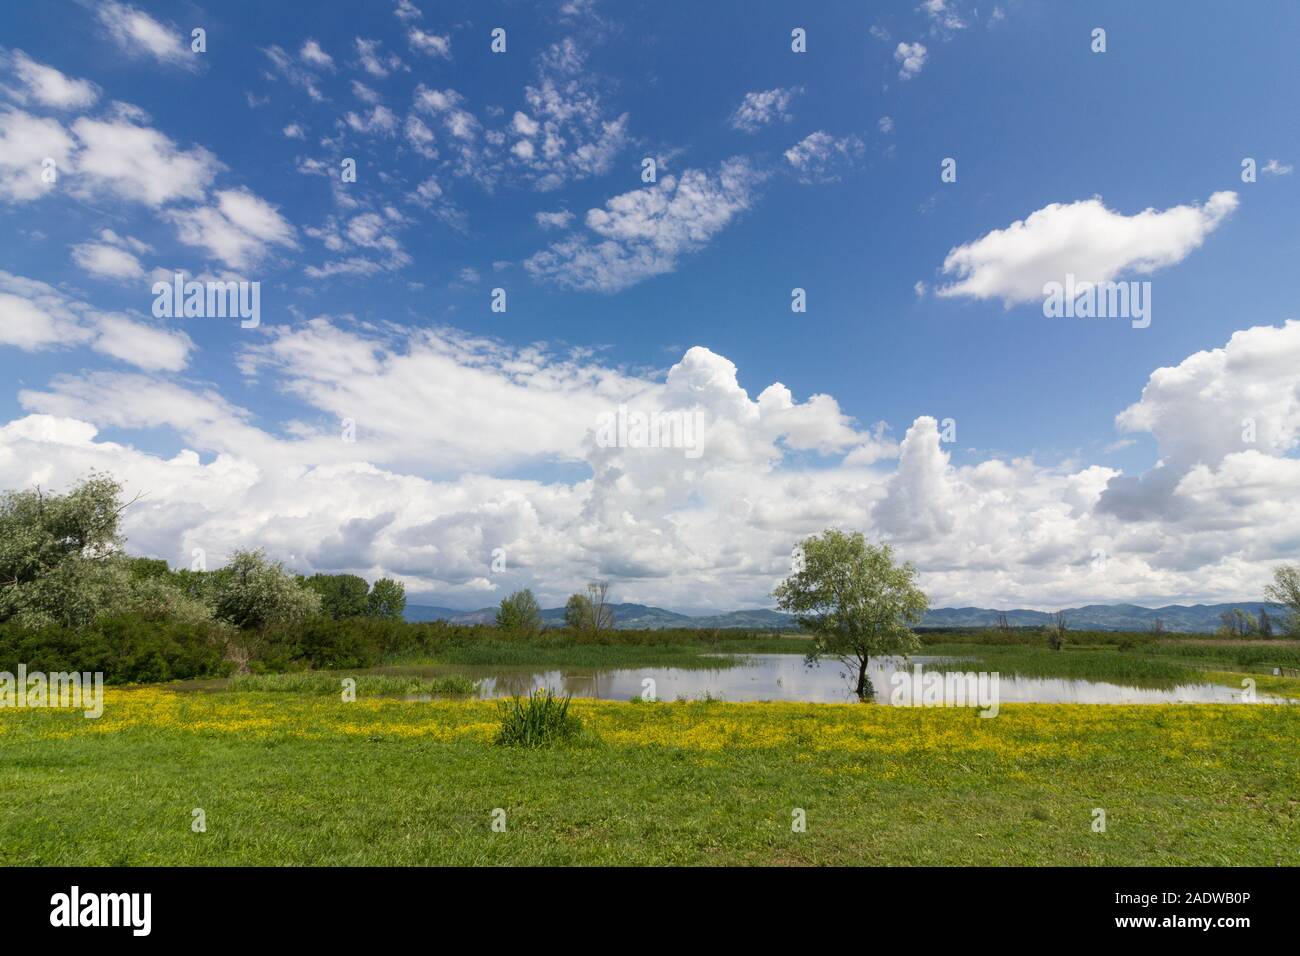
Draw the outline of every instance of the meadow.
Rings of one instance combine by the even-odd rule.
[[[1005,704],[995,719],[964,708],[896,708],[875,704],[571,701],[582,730],[571,742],[535,748],[501,747],[499,702],[467,698],[464,685],[418,685],[403,677],[359,678],[357,701],[342,702],[335,675],[299,674],[240,677],[226,691],[182,694],[167,685],[109,688],[100,720],[65,711],[0,711],[0,865],[698,864],[1295,865],[1300,862],[1300,708],[1290,706]],[[1231,682],[1258,665],[1242,647],[1198,643],[1173,653],[1162,640],[1121,651],[1117,644],[1080,644],[1055,653],[1031,643],[933,642],[925,651],[962,652],[996,667],[1107,679],[1168,680],[1190,673]],[[515,649],[513,660],[590,661],[585,654],[679,662],[714,647],[641,637],[612,643]],[[523,641],[485,641],[479,663]],[[402,697],[419,691],[456,695],[418,701]],[[1281,677],[1277,689],[1300,693],[1300,681]],[[798,637],[756,646],[798,648]],[[203,810],[206,832],[193,830],[194,810]],[[1295,654],[1295,646],[1279,641],[1271,654]],[[1098,809],[1105,812],[1105,832],[1095,830]]]

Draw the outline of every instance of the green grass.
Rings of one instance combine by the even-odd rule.
[[[570,712],[571,698],[567,696],[561,698],[548,690],[539,689],[524,697],[514,697],[498,702],[501,724],[494,741],[498,746],[539,747],[571,742],[579,736],[583,728],[581,720]]]
[[[225,690],[233,692],[274,692],[342,696],[344,679],[349,677],[355,681],[356,697],[429,695],[438,696],[467,696],[477,693],[478,683],[461,675],[448,675],[432,677],[337,673],[308,671],[281,674],[239,675],[231,678]]]
[[[933,710],[861,705],[572,702],[588,730],[570,747],[523,749],[494,746],[496,702],[474,700],[421,703],[379,699],[348,704],[308,693],[177,694],[150,689],[110,692],[103,719],[51,711],[0,711],[0,865],[697,864],[1136,864],[1295,865],[1300,862],[1300,709],[1290,707],[1007,705],[991,720],[964,709]],[[1094,807],[1107,810],[1107,832],[1091,832]],[[206,811],[207,833],[190,831],[193,808]],[[807,833],[791,832],[793,809],[806,811]],[[493,811],[505,810],[506,832],[492,832]]]

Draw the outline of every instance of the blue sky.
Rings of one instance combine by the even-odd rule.
[[[891,539],[919,566],[937,602],[1044,606],[1080,600],[1256,599],[1271,564],[1300,550],[1300,526],[1270,511],[1293,476],[1297,432],[1295,376],[1278,357],[1295,348],[1296,174],[1297,7],[1276,2],[1240,11],[1209,3],[825,4],[410,3],[319,3],[308,18],[286,4],[47,3],[0,10],[0,108],[4,174],[0,357],[4,485],[65,484],[90,467],[110,468],[150,494],[129,525],[133,548],[185,564],[190,554],[258,545],[299,568],[397,574],[423,599],[475,608],[524,583],[554,601],[586,577],[610,577],[620,597],[688,609],[762,605],[798,537],[835,523]],[[699,409],[714,437],[701,464],[664,449],[591,447],[594,416],[638,400],[646,409]],[[218,319],[152,317],[152,282],[177,269],[192,277],[261,282],[261,328]],[[1151,320],[1045,318],[1039,287],[1066,272],[1097,280],[1150,281]],[[31,181],[48,153],[60,161],[56,184]],[[1241,419],[1257,419],[1266,437],[1241,448]],[[329,442],[353,418],[360,441]],[[357,160],[357,182],[340,182],[343,159]],[[791,312],[793,288],[807,290],[807,312]],[[642,181],[643,158],[656,159],[658,183]],[[506,312],[490,311],[492,288],[506,290]],[[189,49],[193,28],[206,30],[206,53]],[[957,160],[956,182],[940,182],[944,158]],[[791,52],[793,28],[806,30],[807,52]],[[495,27],[507,31],[504,54],[489,49]],[[505,573],[487,563],[496,547],[508,554]]]

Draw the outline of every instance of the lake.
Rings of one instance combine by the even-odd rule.
[[[552,669],[481,666],[384,668],[382,673],[461,674],[480,681],[480,696],[488,698],[524,695],[539,687],[578,698],[625,700],[642,696],[646,680],[653,681],[654,696],[661,700],[714,698],[729,701],[853,702],[854,679],[842,664],[827,660],[808,668],[802,656],[787,654],[738,654],[741,664],[715,669],[689,669],[670,667],[644,667],[602,670],[578,667]],[[1243,703],[1241,688],[1206,683],[1142,687],[1075,679],[998,676],[997,698],[1000,703],[1028,702],[1106,704],[1209,703]],[[923,688],[915,686],[917,665],[925,676],[925,665],[948,659],[918,654],[908,659],[889,657],[873,658],[869,670],[878,703],[890,704],[897,686],[905,704],[914,692],[920,700]],[[1259,694],[1260,702],[1286,702]]]

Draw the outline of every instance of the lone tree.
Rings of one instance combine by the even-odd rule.
[[[916,570],[910,563],[896,564],[889,544],[872,545],[858,532],[847,534],[833,528],[802,541],[802,567],[774,589],[779,608],[795,615],[799,625],[813,635],[813,647],[807,656],[810,663],[827,656],[857,669],[856,694],[860,700],[867,700],[874,694],[866,672],[871,655],[909,654],[921,646],[912,628],[921,620],[929,605],[928,598],[915,584]]]
[[[515,592],[502,600],[496,616],[496,627],[519,634],[534,635],[542,629],[541,609],[531,590],[525,589]]]

